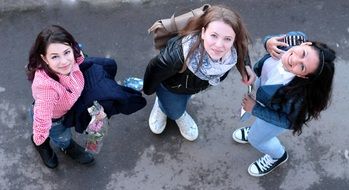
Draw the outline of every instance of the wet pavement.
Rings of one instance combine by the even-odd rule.
[[[188,110],[199,125],[199,138],[193,142],[186,141],[180,134],[176,125],[170,120],[162,135],[153,135],[148,127],[148,118],[155,96],[147,96],[148,104],[145,108],[131,115],[114,115],[110,121],[110,129],[101,151],[96,157],[96,164],[90,167],[79,165],[57,150],[59,161],[58,168],[51,170],[45,167],[30,141],[31,129],[28,116],[28,109],[32,101],[30,84],[26,79],[24,68],[27,62],[28,52],[38,32],[48,25],[53,24],[62,25],[75,36],[89,56],[113,57],[118,63],[118,73],[115,79],[121,81],[130,76],[142,77],[147,63],[157,53],[152,47],[151,37],[147,33],[148,28],[156,19],[168,17],[173,13],[183,13],[208,1],[166,0],[102,1],[76,0],[57,1],[53,4],[44,1],[17,1],[16,7],[10,0],[1,0],[0,9],[0,129],[0,190],[75,189],[104,189],[147,190],[160,189],[179,190],[183,189],[194,190],[235,190],[245,189],[266,190],[275,189],[292,190],[347,189],[349,185],[349,143],[348,116],[349,105],[347,96],[349,92],[348,79],[349,67],[348,63],[349,35],[349,2],[345,0],[321,1],[311,0],[307,1],[247,0],[242,1],[232,0],[214,1],[233,7],[241,14],[251,35],[251,56],[253,63],[265,53],[261,40],[266,34],[276,34],[294,30],[305,31],[312,39],[326,42],[337,51],[335,82],[332,103],[328,110],[324,111],[320,120],[311,122],[309,127],[305,127],[302,135],[298,137],[288,133],[281,135],[280,139],[288,151],[290,156],[288,161],[270,174],[260,178],[251,177],[247,172],[247,166],[262,155],[248,145],[241,145],[234,142],[231,137],[232,131],[251,122],[243,123],[239,122],[239,108],[241,96],[247,90],[240,82],[239,74],[235,69],[221,85],[195,96],[189,105]],[[83,135],[74,134],[79,143],[83,141]]]

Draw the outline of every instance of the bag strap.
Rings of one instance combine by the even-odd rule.
[[[148,29],[148,33],[152,33],[153,32],[157,29],[160,28],[164,28],[169,32],[177,32],[179,28],[180,29],[183,29],[189,19],[190,18],[194,16],[200,16],[212,5],[208,4],[204,4],[204,5],[200,7],[183,14],[175,17],[175,14],[174,14],[170,17],[171,18],[158,20]]]

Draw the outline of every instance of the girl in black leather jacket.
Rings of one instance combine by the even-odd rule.
[[[225,78],[230,70],[236,65],[242,77],[242,82],[247,85],[253,84],[255,76],[250,67],[249,58],[247,49],[248,43],[248,37],[246,29],[237,13],[222,6],[210,6],[202,16],[192,18],[183,30],[179,32],[179,35],[169,40],[166,47],[162,49],[158,55],[149,61],[144,77],[144,85],[143,90],[145,94],[149,95],[155,92],[157,96],[149,119],[149,125],[152,132],[156,134],[162,133],[166,126],[166,121],[167,117],[175,121],[178,126],[183,137],[190,141],[195,140],[198,136],[198,129],[196,123],[186,111],[187,104],[192,94],[197,93],[205,89],[209,86],[216,86]]]

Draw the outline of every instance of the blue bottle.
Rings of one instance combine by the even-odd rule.
[[[80,43],[78,43],[78,46],[79,48],[83,54],[85,58],[89,56],[83,51],[83,45]]]
[[[125,85],[123,86],[129,87],[135,90],[140,91],[143,89],[143,80],[139,78],[134,77],[130,77],[126,79],[125,79],[123,84]]]

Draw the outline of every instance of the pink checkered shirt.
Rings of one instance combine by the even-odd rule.
[[[80,56],[77,60],[77,65],[75,63],[69,76],[63,75],[59,75],[59,82],[55,81],[50,77],[42,70],[37,70],[32,84],[32,94],[35,101],[34,109],[33,126],[33,139],[36,145],[40,145],[48,138],[52,123],[52,119],[61,117],[68,112],[80,96],[84,86],[84,80],[83,75],[79,68],[79,64],[83,62],[84,58]]]

